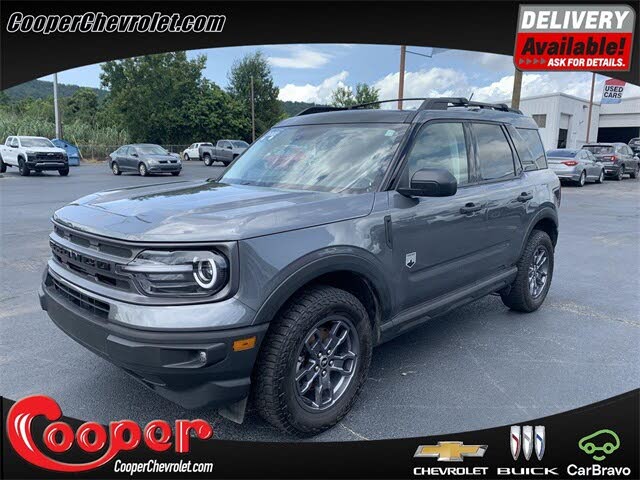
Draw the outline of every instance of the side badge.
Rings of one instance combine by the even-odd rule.
[[[410,253],[406,254],[405,263],[406,267],[411,268],[416,264],[416,260],[417,256],[415,251]]]

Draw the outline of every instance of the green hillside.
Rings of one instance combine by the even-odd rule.
[[[53,83],[49,81],[37,80],[33,80],[4,90],[4,93],[12,100],[18,101],[27,98],[48,98],[53,96]],[[61,97],[69,97],[81,87],[76,85],[62,84],[58,83],[58,95]],[[99,98],[103,97],[107,93],[105,90],[93,89],[97,94]]]

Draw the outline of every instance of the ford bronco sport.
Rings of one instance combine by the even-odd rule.
[[[425,99],[418,110],[313,107],[274,126],[229,167],[219,179],[118,189],[86,196],[55,212],[50,242],[52,253],[40,291],[41,305],[58,327],[87,348],[118,365],[149,388],[184,407],[224,406],[220,413],[241,422],[250,393],[261,416],[286,432],[308,435],[327,429],[349,412],[366,380],[373,347],[456,307],[495,292],[513,310],[530,313],[541,306],[550,287],[558,229],[559,179],[548,167],[534,120],[501,104],[484,104],[460,98]]]

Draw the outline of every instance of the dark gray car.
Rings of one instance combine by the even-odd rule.
[[[596,160],[604,165],[605,176],[612,177],[620,182],[625,174],[629,174],[632,179],[638,178],[640,171],[640,159],[627,144],[619,142],[611,143],[592,143],[584,145],[582,148],[591,152],[596,158]]]
[[[531,312],[541,307],[552,281],[561,191],[558,177],[548,168],[535,121],[503,105],[487,105],[458,98],[426,99],[417,111],[314,107],[277,125],[261,137],[219,179],[122,189],[86,196],[55,212],[50,240],[52,256],[45,271],[40,292],[41,306],[62,330],[89,349],[117,365],[157,393],[188,408],[217,404],[224,415],[241,422],[250,390],[258,412],[271,424],[288,432],[310,436],[332,426],[348,413],[367,377],[373,347],[457,307],[494,292],[514,311]]]
[[[171,154],[159,145],[151,144],[133,144],[131,145],[124,145],[109,155],[109,166],[114,175],[121,175],[122,172],[132,171],[137,172],[142,176],[146,176],[157,173],[170,173],[174,176],[178,176],[182,168],[182,164],[179,155]]]

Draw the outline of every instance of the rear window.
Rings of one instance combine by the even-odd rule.
[[[589,151],[595,155],[610,154],[614,153],[615,150],[613,146],[609,145],[584,145],[583,148],[584,149]]]
[[[514,128],[509,126],[509,131],[512,137],[524,169],[529,171],[547,168],[547,165],[544,148],[537,129]]]
[[[553,157],[572,158],[576,156],[577,152],[577,151],[574,150],[559,149],[555,150],[551,150],[547,152],[547,156],[549,157]]]

